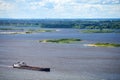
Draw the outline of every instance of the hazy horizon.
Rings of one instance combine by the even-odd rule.
[[[38,19],[38,20],[42,19],[46,20],[44,19],[48,20],[46,19],[52,19],[50,20],[54,19],[52,20],[56,19],[60,19],[60,20],[64,19],[68,20],[71,19],[75,19],[82,20],[82,19],[86,20],[90,20],[94,19],[92,20],[99,19],[120,19],[120,18],[0,18],[1,20],[4,19],[19,19],[17,20],[21,19],[22,21],[22,19],[27,20],[33,20],[31,19],[35,20]]]

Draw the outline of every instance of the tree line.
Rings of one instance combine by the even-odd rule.
[[[9,26],[24,27],[22,26],[27,27],[32,27],[30,26],[34,27],[49,28],[70,28],[85,29],[102,29],[100,30],[105,29],[120,29],[120,19],[0,19],[0,26]]]

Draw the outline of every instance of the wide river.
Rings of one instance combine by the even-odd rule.
[[[120,48],[106,47],[93,47],[85,46],[85,44],[100,42],[120,43],[120,34],[118,33],[92,33],[90,34],[86,33],[82,33],[77,29],[56,29],[55,28],[56,32],[45,32],[41,33],[25,34],[0,34],[0,80],[120,80]],[[27,63],[29,65],[41,67],[49,67],[51,68],[51,72],[43,72],[39,71],[25,70],[12,68],[12,64],[17,62],[19,61],[23,61]],[[67,44],[47,43],[40,43],[39,40],[46,39],[58,39],[61,38],[79,38],[83,40],[80,42]]]

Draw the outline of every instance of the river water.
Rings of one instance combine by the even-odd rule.
[[[118,33],[92,33],[90,34],[86,33],[82,33],[77,29],[57,29],[57,31],[55,32],[34,33],[32,34],[11,34],[13,35],[7,34],[0,34],[0,80],[120,80],[120,48],[116,48],[108,47],[109,48],[103,47],[92,47],[84,46],[84,44],[100,42],[120,43],[120,34]],[[12,68],[12,64],[19,61],[23,61],[27,63],[29,65],[43,67],[49,67],[51,68],[51,72],[47,72],[35,71],[18,69]],[[47,43],[40,43],[39,40],[46,39],[58,39],[61,38],[79,38],[83,40],[80,42],[67,44]]]

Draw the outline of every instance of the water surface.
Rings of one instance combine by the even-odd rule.
[[[77,29],[60,29],[56,32],[35,33],[33,34],[26,34],[0,35],[0,80],[74,80],[120,80],[120,48],[115,48],[95,47],[90,47],[84,46],[84,44],[91,43],[101,42],[105,42],[120,43],[120,35],[117,33],[98,33],[92,34],[82,33]],[[47,67],[51,67],[51,72],[47,72],[33,71],[27,70],[15,69],[11,67],[13,63],[17,62],[18,61],[24,61],[33,66]],[[46,39],[58,39],[61,38],[79,38],[83,40],[83,41],[76,43],[67,44],[47,43],[39,43],[39,40]]]

